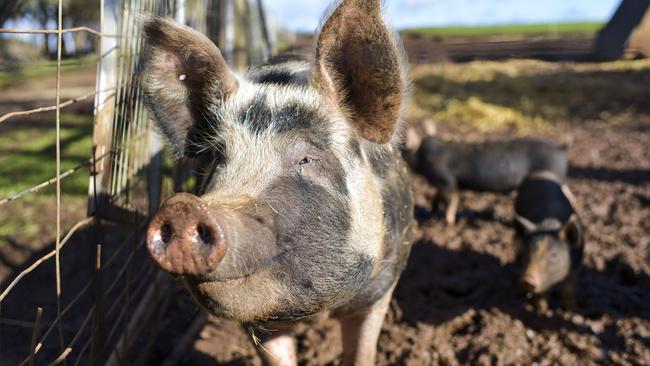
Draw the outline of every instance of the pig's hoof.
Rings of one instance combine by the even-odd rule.
[[[446,218],[446,222],[448,226],[455,226],[456,224],[456,220],[455,215],[453,216],[449,216]]]

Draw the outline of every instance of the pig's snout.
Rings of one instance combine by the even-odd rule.
[[[222,260],[226,252],[226,243],[223,224],[210,211],[207,205],[198,197],[184,192],[173,196],[164,202],[152,220],[147,231],[147,248],[154,261],[164,270],[176,275],[205,275],[214,270]]]
[[[524,290],[533,293],[539,293],[541,290],[543,284],[542,277],[539,273],[531,272],[526,272],[520,279],[520,283]]]

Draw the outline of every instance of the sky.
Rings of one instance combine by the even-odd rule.
[[[552,23],[582,21],[605,21],[609,19],[621,0],[385,0],[386,16],[392,26],[401,28],[428,26],[469,25],[508,24],[517,23]],[[265,7],[282,25],[291,30],[307,32],[312,31],[318,26],[321,17],[333,0],[264,0]]]

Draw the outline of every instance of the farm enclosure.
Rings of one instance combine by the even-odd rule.
[[[380,343],[380,364],[551,363],[648,364],[648,282],[649,154],[647,145],[649,129],[647,89],[650,66],[646,60],[596,64],[550,63],[532,61],[431,65],[413,69],[415,92],[408,118],[417,129],[426,118],[434,118],[440,134],[448,138],[473,139],[510,134],[543,134],[569,144],[572,167],[570,184],[584,208],[589,229],[587,263],[579,292],[581,299],[577,312],[552,311],[541,316],[530,311],[514,285],[512,262],[511,198],[493,195],[464,194],[460,223],[455,229],[443,226],[437,213],[429,211],[433,189],[419,177],[413,176],[418,207],[415,213],[419,225],[418,242],[406,273],[399,286]],[[163,331],[154,343],[136,342],[125,352],[137,358],[142,350],[152,350],[152,358],[133,361],[161,365],[170,350],[187,338],[193,350],[182,354],[180,364],[259,364],[245,333],[235,324],[213,319],[204,325],[194,320],[198,310],[181,289],[175,288],[172,297],[163,297],[159,304],[171,303],[173,315],[142,323],[147,331],[157,324]],[[6,122],[2,127],[3,168],[4,189],[33,178],[35,184],[48,178],[56,150],[52,115],[22,117]],[[58,214],[51,195],[25,206],[4,205],[2,210],[3,272],[11,279],[34,260],[50,253],[52,232],[31,228],[29,223],[41,219],[44,227]],[[29,354],[35,308],[44,305],[55,310],[53,273],[57,271],[51,263],[32,273],[2,306],[2,354],[9,364],[22,361]],[[129,233],[107,223],[103,229],[112,235],[100,241],[90,232],[79,233],[65,246],[74,252],[62,251],[62,304],[69,304],[86,284],[72,279],[93,277],[97,244],[102,244],[103,268],[112,258],[121,263],[149,263],[142,253],[136,253],[137,237],[124,241],[126,252],[111,252]],[[78,102],[61,113],[62,172],[91,156],[90,120],[93,104]],[[336,364],[341,348],[332,322],[299,330],[300,360],[306,364]],[[82,217],[85,210],[87,177],[75,175],[62,181],[64,209]],[[94,60],[63,66],[62,91],[94,85]],[[52,94],[41,96],[16,82],[3,87],[3,108],[31,109],[47,103],[28,106],[35,99],[52,99]],[[69,340],[84,323],[87,312],[70,311],[64,315],[65,322],[54,323],[57,313],[46,310],[40,321],[44,328],[62,324],[64,338]],[[136,286],[119,288],[122,304],[149,284],[138,275],[152,276],[152,267],[132,265],[123,272]],[[30,85],[46,95],[46,83],[55,84],[51,62]],[[40,349],[38,357],[60,355],[55,332],[53,342]],[[62,227],[72,227],[77,217],[62,215]],[[87,308],[96,303],[92,295],[78,302]],[[128,331],[127,319],[113,324]],[[65,192],[78,193],[77,200],[65,196]],[[84,350],[74,346],[71,357]],[[93,340],[82,334],[79,343]],[[32,174],[44,166],[42,177]],[[120,274],[106,271],[106,279]],[[195,333],[185,331],[198,323]],[[10,232],[14,227],[26,233]]]

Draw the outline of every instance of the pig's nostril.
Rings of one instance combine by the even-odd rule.
[[[203,224],[199,224],[196,229],[200,239],[203,243],[210,245],[212,244],[212,239],[213,235],[211,230]]]
[[[160,233],[161,241],[166,244],[169,243],[172,237],[172,229],[170,225],[166,223],[161,226]]]

